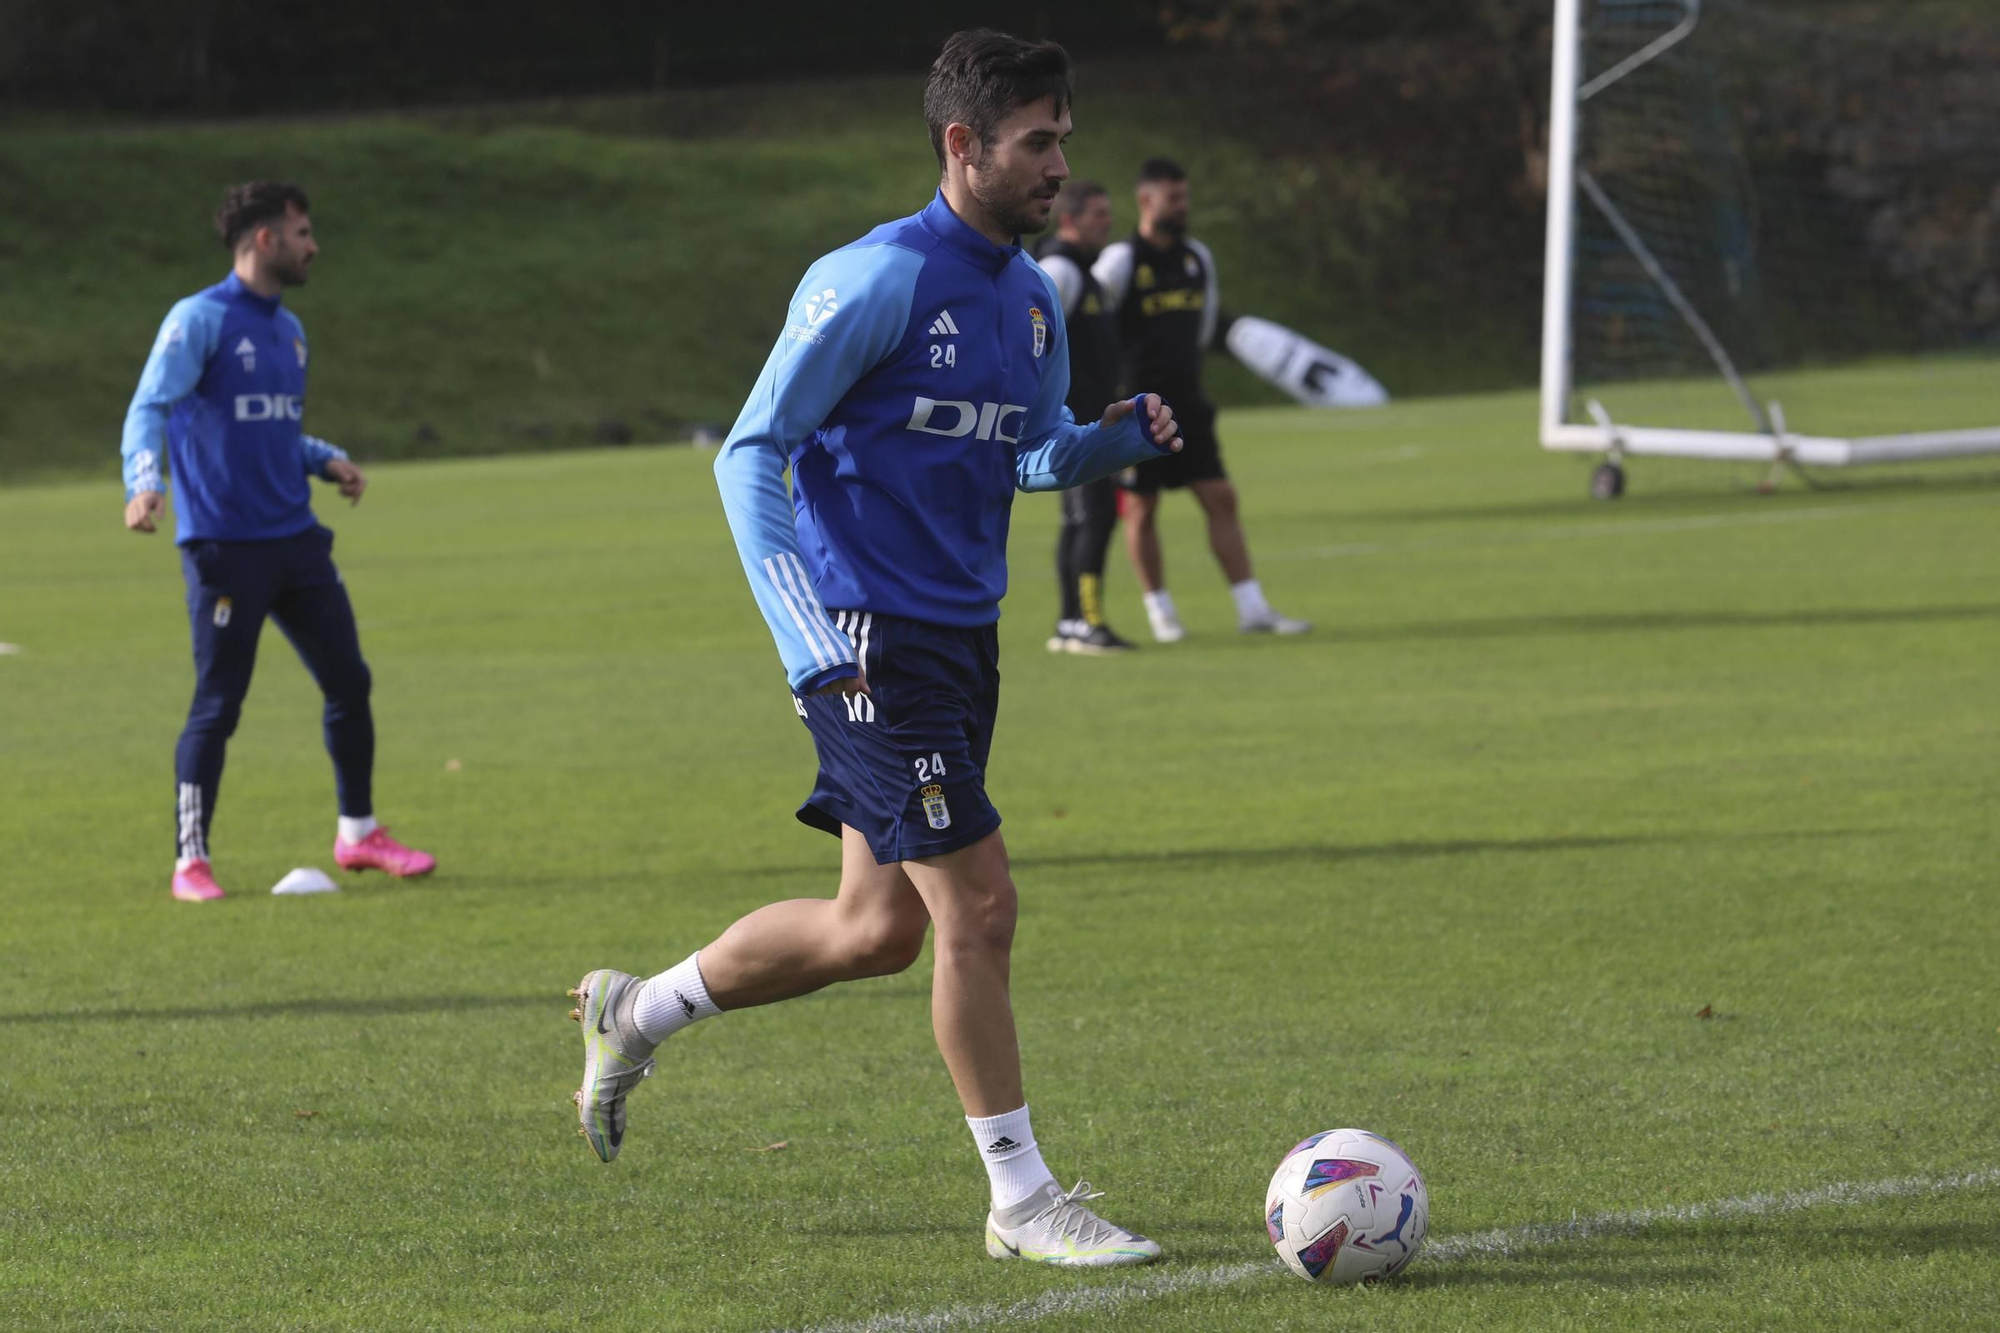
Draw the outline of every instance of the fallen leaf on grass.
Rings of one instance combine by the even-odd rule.
[[[788,1141],[781,1140],[764,1146],[746,1149],[746,1151],[759,1152],[770,1152],[788,1149]]]
[[[1714,1012],[1712,1006],[1708,1005],[1704,1005],[1695,1015],[1697,1018],[1706,1020],[1714,1017]]]

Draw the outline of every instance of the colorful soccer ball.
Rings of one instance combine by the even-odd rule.
[[[1337,1285],[1374,1282],[1404,1270],[1421,1249],[1428,1226],[1428,1194],[1419,1171],[1395,1143],[1366,1131],[1348,1128],[1311,1135],[1286,1154],[1272,1178],[1264,1205],[1268,1236],[1288,1269],[1309,1281]]]

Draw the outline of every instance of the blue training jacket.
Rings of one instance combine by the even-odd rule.
[[[1078,425],[1066,406],[1070,360],[1061,303],[1047,275],[1016,245],[996,246],[958,218],[940,193],[922,212],[882,226],[812,264],[794,295],[788,322],[714,464],[724,506],[746,572],[795,690],[804,694],[857,671],[851,644],[826,609],[868,611],[960,628],[994,623],[1007,583],[1005,548],[1014,490],[1062,490],[1157,455],[1138,411],[1109,429]]]
[[[160,491],[163,460],[170,475],[179,544],[197,540],[260,541],[292,536],[313,526],[308,475],[324,477],[328,462],[348,457],[342,450],[301,431],[309,348],[300,321],[276,299],[252,293],[233,273],[221,282],[173,305],[161,327],[125,419],[122,447],[127,500],[142,491]]]

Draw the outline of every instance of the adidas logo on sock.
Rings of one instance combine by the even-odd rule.
[[[958,336],[960,331],[947,310],[942,310],[939,316],[929,328],[929,333],[934,336]]]
[[[680,991],[676,990],[675,997],[683,1008],[686,1017],[691,1020],[695,1017],[697,1009],[696,1004]]]
[[[988,1145],[985,1151],[989,1154],[1003,1153],[1018,1148],[1020,1145],[1009,1137],[1003,1136]]]

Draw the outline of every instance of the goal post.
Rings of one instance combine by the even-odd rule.
[[[1539,436],[1545,449],[1605,455],[1592,489],[1604,499],[1621,491],[1628,454],[1841,467],[2000,453],[2000,190],[2000,24],[1883,27],[1854,18],[1855,4],[1810,13],[1777,0],[1555,0]]]

